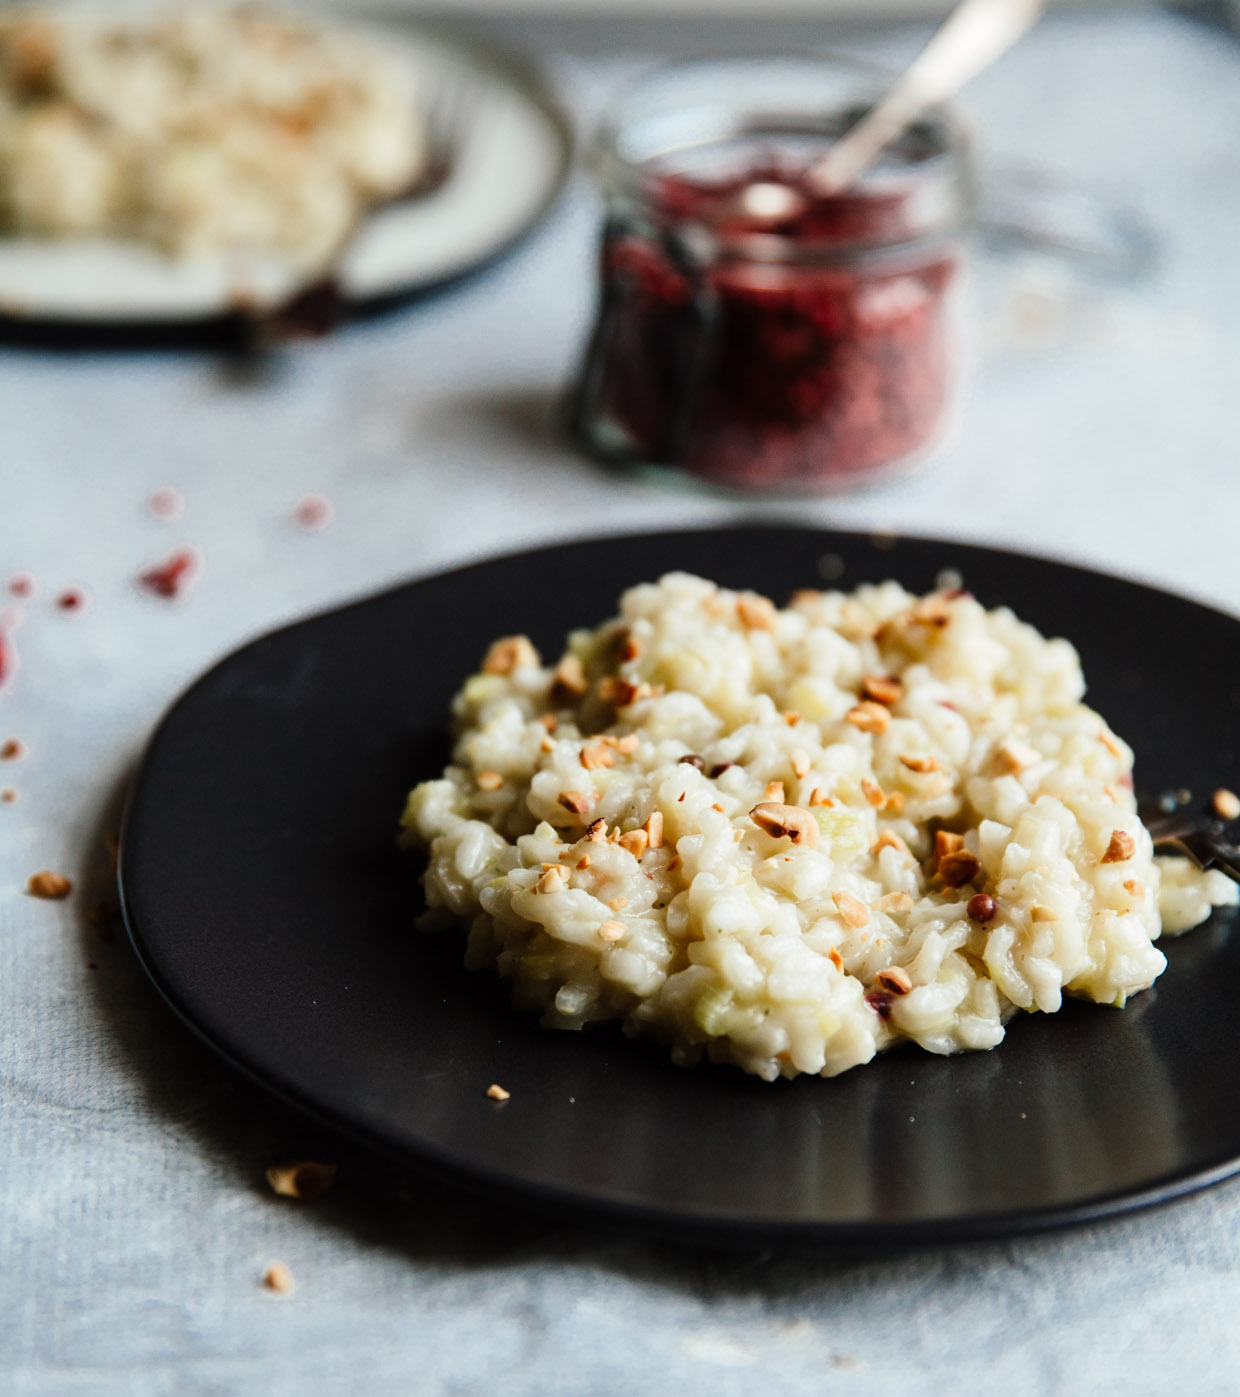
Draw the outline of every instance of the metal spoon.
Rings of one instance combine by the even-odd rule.
[[[893,87],[805,173],[798,187],[761,180],[746,186],[736,196],[737,210],[755,222],[774,224],[796,216],[808,202],[804,191],[821,198],[847,189],[902,132],[928,107],[946,99],[1008,49],[1032,26],[1044,9],[1045,0],[962,0]]]

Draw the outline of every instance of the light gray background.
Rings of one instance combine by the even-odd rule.
[[[0,812],[0,1391],[17,1394],[310,1393],[953,1393],[987,1382],[1006,1392],[1227,1392],[1239,1387],[1240,1184],[1124,1221],[1048,1237],[880,1259],[711,1256],[524,1218],[362,1157],[264,1100],[189,1039],[147,986],[123,940],[102,941],[85,911],[107,879],[103,846],[123,781],[161,709],[207,663],[256,632],[324,605],[487,552],[584,533],[736,518],[744,504],[597,471],[548,435],[548,414],[578,352],[590,303],[596,204],[579,185],[534,240],[498,269],[444,297],[283,356],[248,379],[199,354],[0,354],[0,569],[35,572],[43,592],[20,611],[21,672],[0,701],[0,735],[24,738],[30,756],[0,769],[22,798]],[[974,89],[986,147],[1037,159],[1139,205],[1160,236],[1159,271],[1141,285],[1100,285],[1031,259],[985,260],[975,284],[973,381],[959,436],[922,475],[873,495],[773,510],[777,515],[1010,544],[1139,575],[1240,611],[1237,387],[1240,383],[1240,48],[1220,30],[1153,11],[1058,15]],[[337,1190],[313,1207],[273,1198],[262,1181],[270,1161],[326,1153],[343,1165]],[[140,595],[135,572],[184,541],[204,548],[206,573],[181,605]],[[552,70],[581,113],[591,110],[628,60],[559,56]],[[21,888],[44,865],[72,875],[80,893],[67,903],[35,902]],[[297,498],[323,489],[338,508],[331,528],[309,535],[290,522]],[[146,492],[165,483],[185,492],[184,519],[161,525],[143,511]],[[278,1257],[294,1272],[296,1294],[276,1299],[259,1285],[265,1263]],[[48,600],[69,583],[90,589],[88,614],[62,615]],[[917,38],[905,32],[875,45],[898,55]]]

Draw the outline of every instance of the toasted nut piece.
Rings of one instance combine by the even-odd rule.
[[[875,905],[876,909],[889,915],[907,910],[913,906],[913,898],[906,892],[900,891],[887,894],[878,900]]]
[[[587,745],[581,750],[579,759],[582,766],[588,770],[614,767],[616,758],[613,750],[602,742]]]
[[[8,738],[0,746],[0,760],[13,760],[20,759],[25,753],[25,746],[19,738]]]
[[[568,702],[585,694],[589,687],[582,663],[577,655],[569,653],[563,656],[554,668],[551,692],[553,701]]]
[[[558,803],[571,813],[578,814],[585,814],[589,809],[591,803],[589,797],[580,792],[571,790],[561,793],[558,799]]]
[[[626,707],[641,698],[649,697],[652,691],[649,685],[644,683],[633,684],[623,679],[617,679],[614,684],[614,702],[618,708]]]
[[[495,791],[501,788],[504,782],[504,777],[498,772],[490,769],[481,771],[476,774],[476,782],[479,788],[485,791]]]
[[[290,1294],[294,1289],[294,1282],[292,1274],[288,1267],[282,1262],[276,1261],[269,1265],[263,1275],[263,1283],[265,1287],[279,1294]]]
[[[605,820],[600,817],[591,822],[586,828],[585,837],[592,842],[600,842],[605,840],[607,832]]]
[[[554,865],[546,869],[535,885],[535,891],[542,894],[555,893],[563,890],[565,885],[565,875],[560,866]]]
[[[965,849],[959,849],[940,858],[937,870],[938,876],[950,887],[960,887],[974,880],[981,869],[980,862],[974,854]]]
[[[1140,900],[1144,900],[1146,893],[1145,885],[1136,879],[1130,879],[1123,882],[1124,889],[1135,899]]]
[[[794,748],[790,754],[790,762],[795,776],[799,779],[808,774],[812,764],[811,759],[806,751],[801,748]]]
[[[487,1097],[494,1101],[501,1102],[508,1101],[511,1097],[511,1093],[506,1089],[497,1083],[493,1083],[487,1088],[486,1093]]]
[[[876,734],[883,734],[890,725],[891,717],[889,710],[883,704],[868,700],[864,700],[853,707],[845,716],[847,721],[861,731]]]
[[[613,920],[609,920],[600,925],[598,933],[600,938],[606,942],[616,942],[622,938],[626,929],[622,923]]]
[[[552,753],[555,749],[555,742],[548,733],[540,741],[540,750],[544,753]]]
[[[1220,788],[1214,792],[1212,799],[1212,807],[1219,818],[1226,820],[1234,820],[1240,817],[1240,797],[1227,788]]]
[[[607,905],[612,911],[621,911],[627,904],[627,898],[621,897],[610,899]]]
[[[1125,861],[1131,858],[1135,852],[1136,847],[1134,837],[1123,830],[1115,829],[1112,833],[1106,850],[1100,862],[1106,864]]]
[[[901,754],[898,758],[901,764],[911,771],[921,774],[933,772],[940,769],[940,764],[936,758],[926,755]]]
[[[575,866],[578,871],[583,871],[592,865],[588,854],[583,854],[577,862]]]
[[[935,845],[931,860],[931,872],[937,871],[939,864],[943,857],[964,848],[963,836],[952,831],[940,830],[935,832]]]
[[[968,917],[972,920],[983,924],[993,919],[997,912],[997,904],[994,898],[988,894],[982,893],[977,893],[970,898],[966,909]]]
[[[72,882],[62,875],[49,870],[41,870],[30,876],[26,890],[29,895],[46,900],[58,900],[68,897],[72,891]]]
[[[542,727],[549,733],[554,732],[558,726],[558,718],[554,713],[548,712],[541,715],[537,720]]]
[[[737,613],[743,625],[750,629],[775,632],[778,618],[776,609],[770,600],[756,593],[746,592],[739,596],[737,602]]]
[[[861,778],[861,789],[868,804],[875,808],[881,808],[886,802],[887,798],[880,785],[866,778]]]
[[[640,745],[640,737],[636,734],[629,734],[614,740],[615,749],[623,755],[632,755]]]
[[[508,675],[521,668],[537,667],[540,662],[539,654],[526,635],[499,638],[490,647],[482,665],[482,671],[489,674]]]
[[[870,917],[869,910],[863,902],[847,892],[836,892],[833,896],[833,901],[842,920],[848,925],[854,928],[859,928],[868,924]]]
[[[898,677],[886,675],[867,676],[862,682],[861,691],[864,698],[889,707],[899,701],[904,691],[904,684]]]
[[[844,969],[844,964],[843,959],[837,948],[831,947],[828,952],[828,958],[838,971],[843,973]]]
[[[812,604],[822,599],[823,591],[815,589],[799,589],[792,594],[789,600],[790,605],[795,606]]]
[[[816,787],[811,793],[807,804],[811,807],[821,806],[830,807],[834,805],[834,801],[827,793],[824,787]]]
[[[630,852],[635,858],[640,859],[644,854],[650,841],[646,829],[637,829],[622,834],[619,839],[619,844]]]
[[[621,662],[629,662],[638,659],[642,653],[642,646],[640,641],[634,637],[628,635],[622,643],[619,654]]]
[[[1043,755],[1029,744],[1015,739],[1009,739],[996,752],[996,764],[1004,773],[1017,774],[1040,761]]]
[[[881,989],[898,996],[908,995],[912,988],[912,982],[906,971],[902,967],[892,966],[879,971],[875,977],[875,982]]]
[[[895,814],[902,812],[905,806],[905,798],[902,792],[894,792],[887,795],[884,804],[884,808]]]
[[[1038,922],[1054,921],[1058,920],[1058,914],[1051,908],[1041,904],[1034,904],[1031,909],[1030,914],[1031,921]]]
[[[662,812],[654,810],[648,819],[644,827],[648,840],[650,849],[660,849],[663,844],[664,818]]]
[[[771,780],[767,785],[764,791],[763,800],[769,802],[783,802],[785,798],[785,790],[784,783],[780,780]]]
[[[337,1165],[311,1161],[272,1165],[265,1171],[268,1184],[276,1194],[308,1201],[318,1198],[330,1188],[336,1179],[338,1169]]]
[[[902,839],[891,830],[883,830],[880,834],[871,848],[871,854],[876,855],[883,849],[889,847],[899,850],[906,854],[910,853],[908,847]]]
[[[15,803],[19,799],[18,791],[12,787],[4,787],[0,792],[0,802],[7,804]]]
[[[772,801],[758,803],[749,813],[752,820],[768,834],[775,838],[788,837],[792,843],[812,847],[817,845],[820,831],[816,818],[805,808]]]

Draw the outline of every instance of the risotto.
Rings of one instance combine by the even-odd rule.
[[[247,8],[206,5],[117,19],[108,7],[16,10],[0,18],[0,230],[31,237],[114,237],[141,240],[177,257],[213,253],[274,254],[308,270],[330,261],[368,205],[404,192],[425,165],[425,132],[415,92],[378,45],[344,30]]]
[[[428,848],[426,927],[468,926],[467,964],[512,978],[515,1004],[559,1028],[618,1018],[627,1032],[655,1034],[683,1065],[707,1055],[763,1077],[840,1073],[907,1039],[937,1054],[994,1048],[1014,1010],[1058,1011],[1066,994],[1117,1006],[1152,983],[1167,964],[1154,940],[1197,924],[1237,892],[1221,873],[1202,874],[1183,859],[1156,859],[1133,798],[1131,750],[1082,699],[1085,684],[1074,648],[956,590],[915,597],[893,582],[842,592],[799,592],[782,611],[760,594],[725,590],[695,576],[672,574],[624,593],[618,618],[570,637],[566,652],[548,667],[525,636],[498,639],[455,700],[456,743],[451,766],[411,792],[403,822],[406,839]]]

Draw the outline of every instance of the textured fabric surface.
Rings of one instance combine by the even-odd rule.
[[[0,770],[21,799],[0,807],[0,1389],[15,1394],[424,1393],[952,1393],[987,1380],[1008,1393],[1232,1391],[1240,1364],[1233,1318],[1240,1301],[1240,1184],[1116,1223],[1034,1239],[876,1258],[713,1255],[528,1218],[356,1153],[246,1087],[182,1030],[149,987],[122,937],[102,938],[87,909],[108,890],[104,835],[116,826],[122,786],[159,711],[205,664],[254,633],[324,605],[485,552],[589,532],[737,518],[745,504],[594,469],[556,442],[547,422],[580,343],[590,306],[595,204],[580,186],[515,258],[462,288],[245,372],[202,355],[0,352],[0,570],[29,569],[42,587],[13,632],[22,667],[0,701],[0,738],[20,736],[30,751]],[[988,147],[1044,162],[1140,206],[1159,236],[1159,266],[1139,284],[1093,282],[1023,257],[983,261],[973,290],[974,373],[959,435],[924,474],[865,497],[771,508],[774,515],[1018,545],[1141,576],[1240,609],[1237,383],[1240,379],[1240,47],[1219,31],[1153,12],[1059,15],[976,87],[973,99]],[[338,1186],[313,1206],[273,1197],[262,1178],[272,1160],[311,1154],[341,1163]],[[181,603],[141,594],[134,575],[178,545],[201,546],[206,570]],[[572,61],[558,71],[586,112],[627,63]],[[24,896],[26,876],[44,866],[73,877],[76,895],[61,903]],[[291,512],[307,491],[329,494],[337,514],[319,533],[297,527]],[[184,492],[184,517],[159,523],[143,502],[161,484]],[[280,1298],[261,1287],[267,1263],[288,1265],[297,1289]],[[53,601],[70,584],[88,589],[89,608],[62,612]]]

